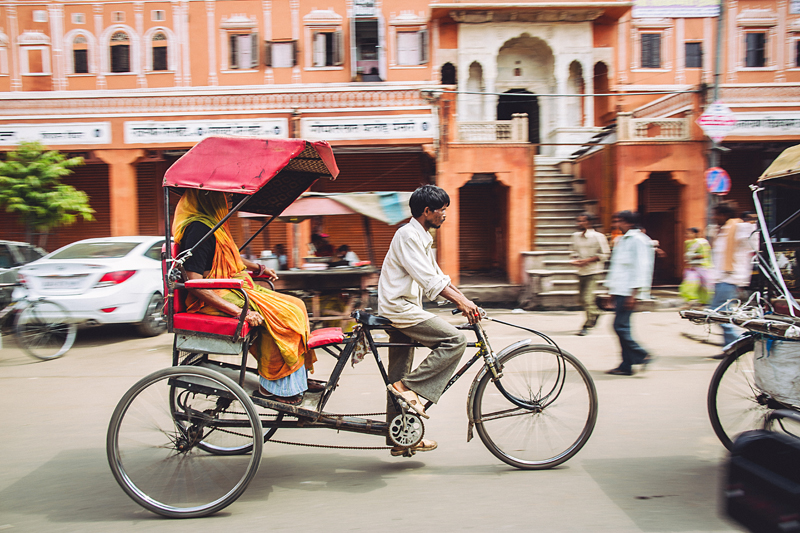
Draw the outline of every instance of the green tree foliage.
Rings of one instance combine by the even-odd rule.
[[[27,241],[32,242],[34,232],[43,233],[43,239],[39,244],[44,247],[48,231],[53,228],[74,223],[79,217],[87,221],[93,220],[94,210],[90,208],[88,194],[60,182],[62,178],[72,173],[71,169],[83,164],[83,159],[79,157],[67,159],[60,151],[48,150],[40,142],[22,142],[16,151],[8,153],[5,161],[0,161],[0,207],[4,207],[6,212],[16,215],[25,228]]]

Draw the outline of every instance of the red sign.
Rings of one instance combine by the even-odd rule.
[[[706,135],[718,143],[734,128],[738,120],[735,115],[727,105],[718,101],[710,105],[701,116],[697,119],[697,123],[703,130]]]

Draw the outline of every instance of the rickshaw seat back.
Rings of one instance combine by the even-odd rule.
[[[177,334],[176,342],[178,349],[185,351],[236,355],[242,353],[242,340],[232,341],[238,326],[238,319],[234,317],[203,314],[186,312],[185,300],[188,292],[184,289],[177,289],[173,291],[172,306],[172,332]],[[168,267],[166,261],[162,261],[162,269],[166,291]],[[245,338],[250,334],[250,325],[245,322],[240,337]],[[179,246],[175,243],[171,243],[171,255],[174,259],[179,252]]]
[[[309,349],[313,349],[324,345],[341,343],[344,338],[344,334],[341,328],[337,327],[331,327],[327,328],[323,328],[312,331],[308,343]]]

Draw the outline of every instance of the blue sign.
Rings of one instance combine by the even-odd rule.
[[[717,167],[712,167],[706,170],[705,175],[707,189],[709,193],[722,196],[729,193],[731,186],[731,180],[728,174],[724,169]]]

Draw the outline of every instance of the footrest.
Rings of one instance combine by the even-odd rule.
[[[319,347],[324,345],[340,343],[344,340],[344,334],[341,328],[335,327],[331,327],[329,328],[324,328],[312,331],[308,343],[308,347],[311,349]]]

